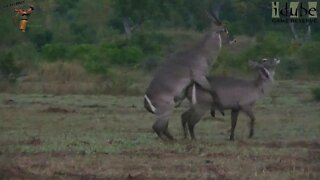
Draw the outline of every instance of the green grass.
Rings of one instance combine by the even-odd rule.
[[[313,96],[316,101],[320,101],[320,88],[319,87],[317,88],[313,88],[312,91]]]
[[[120,179],[131,177],[139,179],[169,179],[173,178],[202,179],[212,178],[223,179],[315,179],[319,178],[320,166],[320,120],[320,107],[318,103],[312,100],[310,89],[318,82],[288,81],[281,81],[275,85],[271,93],[259,101],[255,109],[256,120],[255,135],[253,139],[248,139],[248,118],[241,114],[237,125],[234,143],[228,141],[230,122],[230,112],[224,118],[218,115],[219,119],[212,119],[209,115],[196,126],[197,141],[186,140],[182,139],[182,131],[180,121],[180,115],[187,106],[187,103],[176,109],[169,125],[170,130],[177,139],[174,143],[163,142],[156,137],[151,128],[155,118],[143,108],[142,96],[72,95],[59,96],[34,94],[0,94],[0,178],[33,179],[46,179],[50,178],[71,179],[103,179],[107,178]]]

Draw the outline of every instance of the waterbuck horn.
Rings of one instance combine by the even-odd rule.
[[[205,12],[209,19],[217,25],[222,25],[221,21],[219,20],[215,14],[216,13],[209,13],[206,9]]]

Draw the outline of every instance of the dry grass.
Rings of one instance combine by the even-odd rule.
[[[170,122],[169,128],[177,139],[176,143],[165,143],[159,140],[151,128],[154,117],[143,108],[142,97],[138,96],[74,95],[65,95],[61,96],[32,94],[28,95],[20,94],[0,94],[0,179],[320,179],[320,123],[319,118],[320,114],[319,103],[311,101],[310,87],[314,86],[317,82],[291,81],[282,81],[275,85],[272,98],[267,96],[259,102],[255,110],[256,118],[256,133],[253,139],[247,139],[248,131],[246,116],[240,115],[236,130],[235,142],[228,141],[228,130],[230,126],[230,113],[218,120],[208,116],[198,124],[195,130],[198,137],[197,141],[186,140],[182,139],[180,116],[186,104],[176,110]]]
[[[129,94],[127,95],[140,94],[143,90],[140,82],[146,82],[145,74],[143,72],[132,70],[125,68],[116,67],[110,70],[109,74],[103,75],[89,74],[83,67],[82,65],[76,62],[57,62],[53,63],[43,63],[39,65],[37,69],[33,68],[29,70],[25,76],[18,78],[16,83],[13,84],[9,82],[3,81],[0,84],[0,92],[29,93],[39,93],[60,95],[65,94]]]

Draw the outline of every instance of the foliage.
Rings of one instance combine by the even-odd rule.
[[[42,31],[32,34],[30,38],[31,38],[31,40],[38,49],[42,48],[44,45],[52,42],[53,34],[51,31],[45,30],[47,31]]]
[[[320,87],[316,88],[313,88],[312,91],[313,96],[316,101],[320,101]]]
[[[59,43],[60,44],[46,44],[42,49],[42,53],[45,58],[50,61],[54,61],[59,59],[63,59],[67,57],[67,46]]]
[[[19,66],[17,65],[13,55],[13,53],[9,52],[10,53],[2,54],[0,56],[0,77],[6,79],[10,81],[15,81],[15,80],[17,77],[21,70]]]
[[[101,47],[101,51],[104,58],[105,57],[111,64],[118,65],[135,65],[142,61],[144,55],[143,52],[140,47],[136,46],[131,46],[115,47],[106,45]]]
[[[320,49],[320,43],[318,42],[311,42],[303,45],[299,52],[299,56],[304,63],[308,72],[309,72],[314,75],[320,74],[320,63],[318,53],[319,55]]]
[[[311,41],[302,42],[295,42],[292,38],[289,26],[285,24],[275,24],[271,22],[270,11],[270,3],[262,0],[247,1],[243,0],[205,0],[201,1],[193,0],[184,1],[180,0],[162,1],[134,0],[110,0],[95,2],[84,0],[52,0],[48,1],[39,1],[35,2],[36,9],[30,17],[29,26],[27,33],[21,33],[15,23],[18,19],[12,9],[5,8],[0,16],[1,24],[1,52],[11,51],[16,59],[23,61],[47,61],[51,62],[62,61],[76,61],[84,66],[88,72],[106,74],[109,69],[116,66],[137,67],[149,70],[156,68],[171,53],[182,49],[210,28],[211,23],[204,11],[219,10],[219,16],[227,26],[230,32],[236,36],[241,35],[253,37],[257,40],[253,43],[249,42],[241,46],[245,47],[235,51],[223,50],[219,57],[217,70],[222,73],[230,70],[247,71],[247,60],[265,57],[277,57],[283,60],[278,70],[282,77],[293,78],[300,72],[314,76],[319,75],[320,67],[318,59],[320,30],[319,23],[311,25]],[[132,32],[131,38],[127,40],[124,28],[124,19],[127,19]],[[296,30],[299,35],[305,34],[305,26],[296,24]],[[184,36],[178,32],[185,32]]]

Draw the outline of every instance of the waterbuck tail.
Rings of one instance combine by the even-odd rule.
[[[196,84],[194,83],[192,87],[192,103],[194,106],[197,102],[196,93]]]

